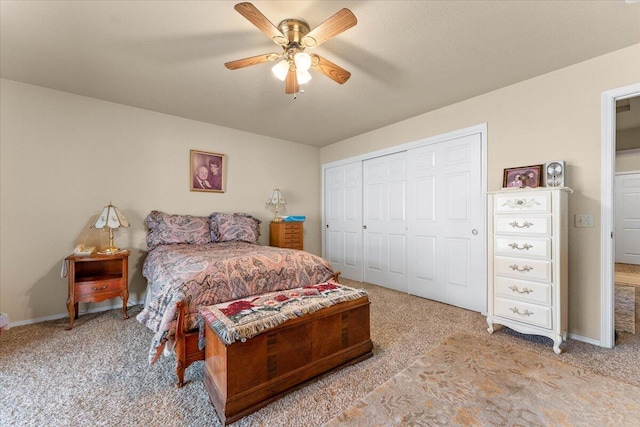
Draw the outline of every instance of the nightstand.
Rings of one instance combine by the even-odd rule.
[[[66,258],[68,265],[68,294],[67,307],[69,315],[69,326],[65,329],[69,330],[73,328],[74,320],[78,318],[78,302],[100,302],[110,298],[121,297],[123,301],[123,311],[125,320],[129,317],[127,313],[128,289],[128,263],[129,251],[122,251],[112,255],[94,254],[85,256],[77,255],[71,255]]]
[[[280,222],[270,222],[270,246],[301,250],[303,250],[303,222],[299,221],[284,221]]]

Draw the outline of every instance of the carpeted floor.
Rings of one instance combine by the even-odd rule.
[[[609,377],[571,366],[550,355],[545,356],[519,349],[511,344],[498,344],[489,337],[480,337],[459,332],[416,361],[328,423],[326,427],[343,426],[461,425],[515,425],[519,426],[532,425],[542,426],[561,425],[576,426],[595,425],[599,426],[636,427],[640,421],[640,388]]]
[[[134,320],[140,307],[131,307],[132,318],[124,321],[120,310],[82,315],[72,331],[65,331],[68,318],[13,328],[0,336],[0,426],[117,426],[220,426],[219,422],[202,383],[201,362],[192,365],[186,372],[186,385],[179,390],[174,387],[174,359],[165,357],[153,366],[148,365],[147,356],[152,333]],[[371,300],[371,332],[374,345],[374,357],[321,378],[233,424],[237,426],[319,426],[333,418],[457,332],[485,338],[499,345],[510,345],[640,386],[640,335],[621,334],[614,349],[605,349],[573,340],[563,344],[563,354],[553,355],[551,340],[541,337],[524,336],[504,328],[489,336],[484,315],[383,288],[342,279],[344,285],[366,288]]]

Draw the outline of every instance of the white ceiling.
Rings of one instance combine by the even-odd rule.
[[[604,1],[252,1],[255,6],[275,25],[285,18],[303,18],[313,28],[345,6],[355,14],[359,24],[313,50],[352,73],[352,78],[342,86],[312,70],[313,79],[296,99],[284,93],[284,84],[270,74],[271,62],[230,72],[222,65],[228,61],[270,52],[279,52],[279,47],[233,9],[234,1],[0,1],[0,76],[36,85],[315,146],[323,146],[640,42],[640,5],[619,0]]]

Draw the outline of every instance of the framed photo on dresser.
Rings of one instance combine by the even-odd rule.
[[[226,158],[224,154],[213,153],[195,150],[190,150],[190,174],[189,179],[191,191],[199,191],[206,192],[223,193],[225,188]]]
[[[541,185],[543,164],[535,165],[504,169],[503,178],[503,188],[536,188]]]

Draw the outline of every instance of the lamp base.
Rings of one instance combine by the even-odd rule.
[[[275,216],[272,220],[272,222],[283,222],[283,218],[280,216]]]
[[[98,254],[107,255],[112,255],[120,252],[120,249],[114,246],[110,246],[100,251],[98,251]]]

